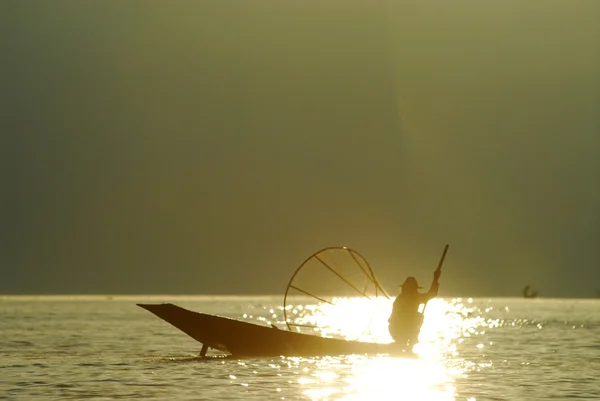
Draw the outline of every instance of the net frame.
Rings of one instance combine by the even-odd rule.
[[[378,298],[381,294],[390,300],[390,297],[375,275],[373,269],[364,257],[356,251],[350,248],[343,246],[330,246],[322,249],[314,253],[304,260],[300,266],[295,271],[291,277],[286,288],[283,303],[283,308],[284,320],[289,331],[294,327],[307,327],[316,328],[316,326],[304,324],[299,324],[291,322],[287,312],[288,300],[288,295],[290,295],[290,289],[294,290],[322,302],[333,305],[331,301],[316,295],[302,288],[293,285],[294,280],[303,268],[308,265],[310,261],[317,260],[325,268],[329,270],[349,287],[361,296],[371,300],[371,297],[338,272],[325,261],[321,255],[334,251],[338,251],[347,252],[357,266],[374,287],[374,296]]]

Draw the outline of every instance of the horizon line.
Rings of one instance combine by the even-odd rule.
[[[261,297],[283,297],[283,294],[251,293],[219,293],[196,294],[180,293],[82,293],[20,293],[16,294],[8,293],[0,293],[0,300],[8,298],[39,298],[43,297],[50,298],[83,298],[108,299],[121,298],[125,299],[146,298],[162,298],[166,297],[183,298],[238,298]],[[466,295],[445,295],[436,297],[437,298],[484,299],[527,299],[531,300],[540,299],[548,300],[557,299],[600,299],[599,297],[590,296],[586,297],[585,296],[575,297],[568,296],[564,297],[560,296],[538,296],[534,298],[526,298],[522,296],[512,295],[500,295],[486,296],[480,295],[476,296]],[[294,297],[302,298],[302,295],[294,295]]]

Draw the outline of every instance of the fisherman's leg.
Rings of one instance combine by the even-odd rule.
[[[407,346],[407,344],[410,340],[410,333],[408,332],[407,331],[405,327],[396,327],[390,326],[389,330],[390,334],[394,340],[394,342],[398,344],[403,346]]]
[[[419,342],[420,325],[416,327],[414,326],[410,327],[404,326],[405,327],[395,328],[395,330],[389,330],[392,337],[397,344],[402,346],[406,348],[406,349],[410,348]]]

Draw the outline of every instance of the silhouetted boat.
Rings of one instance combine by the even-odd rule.
[[[296,296],[310,297],[318,304],[310,306],[326,305],[330,307],[336,307],[336,297],[331,292],[336,283],[341,285],[340,297],[356,297],[373,300],[379,297],[390,298],[375,276],[372,269],[363,257],[355,251],[345,247],[330,247],[315,253],[305,260],[293,274],[285,291],[283,313],[287,330],[250,323],[225,317],[194,312],[169,303],[163,304],[137,304],[179,329],[202,344],[200,356],[205,357],[209,347],[230,354],[235,357],[315,356],[362,354],[384,354],[402,356],[413,356],[412,351],[396,343],[379,343],[354,341],[303,333],[299,332],[302,327],[322,328],[310,313],[302,314],[311,308],[300,307],[293,310],[293,317],[288,315],[288,310],[292,308],[287,297]],[[326,276],[316,278],[320,273]]]
[[[532,289],[530,285],[528,285],[524,288],[523,293],[524,298],[536,298],[538,295],[538,291]]]
[[[344,340],[300,333],[250,323],[224,317],[194,312],[169,303],[164,304],[137,304],[147,310],[176,327],[191,337],[203,344],[200,355],[205,357],[208,347],[230,354],[236,357],[312,356],[341,355],[358,354],[402,354],[407,356],[412,354],[406,353],[395,343],[383,344]]]

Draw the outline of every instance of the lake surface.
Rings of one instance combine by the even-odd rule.
[[[171,302],[195,311],[226,316],[265,325],[272,324],[285,328],[281,296],[0,296],[0,399],[13,400],[58,399],[229,400],[535,400],[600,400],[600,299],[497,299],[437,298],[428,305],[420,343],[416,348],[417,358],[406,359],[383,356],[351,356],[308,358],[268,358],[264,359],[198,358],[200,344],[150,313],[136,306],[136,302]],[[391,341],[385,330],[385,317],[391,306],[391,300],[382,300],[376,309],[360,309],[350,301],[353,320],[340,309],[331,319],[343,331],[352,332],[352,327],[364,339],[382,342]],[[303,300],[298,299],[289,312],[307,310]],[[363,326],[366,320],[371,326],[366,332]],[[328,335],[340,335],[332,329]]]

